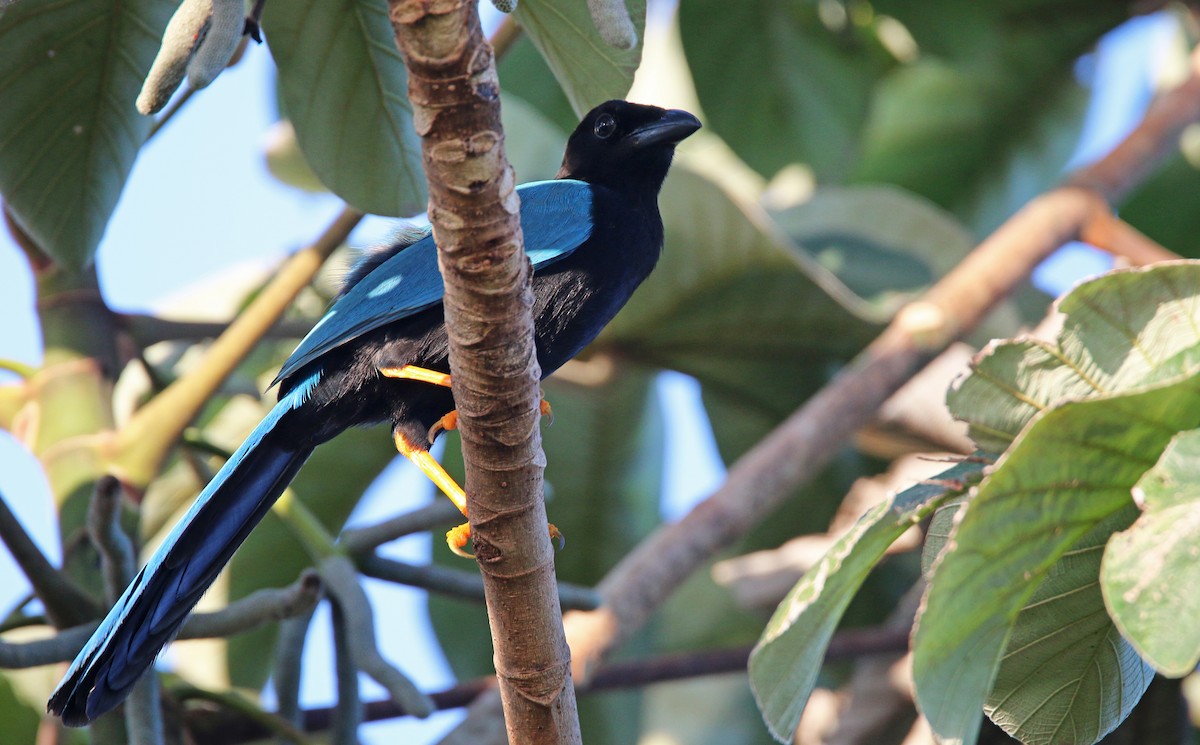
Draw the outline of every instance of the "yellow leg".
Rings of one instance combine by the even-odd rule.
[[[467,517],[467,508],[465,492],[426,449],[411,443],[399,431],[393,436],[398,451],[412,462],[447,496],[463,515]],[[455,554],[471,559],[472,555],[464,550],[470,538],[470,527],[465,523],[447,532],[447,542],[450,548]]]
[[[409,379],[446,387],[451,387],[451,378],[449,374],[411,365],[406,365],[398,368],[379,368],[380,373],[387,377],[401,379]]]

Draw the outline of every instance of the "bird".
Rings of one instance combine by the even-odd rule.
[[[347,277],[340,295],[280,368],[278,402],[227,461],[130,584],[75,659],[47,706],[69,726],[84,726],[123,701],[243,541],[293,479],[314,448],[350,427],[390,421],[397,450],[418,466],[466,515],[465,493],[428,452],[439,433],[456,427],[442,299],[444,291],[431,229],[427,228],[366,254]],[[520,218],[527,256],[535,269],[532,282],[535,350],[543,379],[578,354],[608,324],[654,267],[663,249],[664,229],[656,200],[679,143],[702,127],[698,118],[685,111],[611,99],[588,112],[569,137],[561,167],[554,179],[519,185]],[[447,541],[459,554],[471,538],[468,525],[461,525],[447,533]]]

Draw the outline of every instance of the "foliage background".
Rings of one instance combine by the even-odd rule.
[[[928,285],[1018,206],[1056,181],[1081,139],[1097,57],[1083,55],[1129,15],[1126,3],[1005,2],[964,13],[956,3],[851,2],[722,4],[706,0],[683,0],[675,29],[670,5],[652,7],[646,65],[632,97],[704,112],[709,129],[686,148],[662,198],[670,243],[660,271],[584,362],[547,387],[560,422],[545,433],[553,497],[549,510],[572,543],[559,558],[560,578],[592,584],[660,518],[660,494],[703,493],[720,468],[697,477],[696,457],[670,455],[670,448],[704,446],[703,425],[663,399],[698,391],[720,455],[730,462],[811,394],[876,333],[904,299]],[[96,254],[101,288],[109,305],[124,312],[171,310],[220,318],[238,306],[281,251],[310,241],[338,210],[338,199],[273,187],[260,167],[262,142],[277,107],[267,49],[254,48],[245,61],[200,95],[143,151]],[[588,742],[631,742],[637,733],[668,732],[686,742],[768,742],[743,679],[725,678],[595,698],[584,706]],[[532,45],[523,39],[501,65],[510,152],[522,181],[551,175],[575,114]],[[741,608],[703,572],[685,587],[628,652],[689,649],[754,641],[765,617]],[[884,469],[885,454],[851,448],[738,551],[774,546],[788,537],[824,531],[854,478]],[[1124,207],[1125,217],[1178,252],[1196,253],[1189,189],[1197,175],[1184,151]],[[296,485],[332,525],[344,521],[373,477],[391,460],[388,439],[379,431],[349,435],[320,456],[329,464],[355,463],[353,483],[334,490],[320,480],[320,459]],[[197,681],[261,687],[270,646],[262,634],[225,643],[181,645],[172,658]],[[256,353],[201,421],[206,438],[232,445],[263,410],[261,376],[287,352],[286,340]],[[5,327],[0,356],[39,366],[29,279],[16,248],[0,251]],[[278,526],[268,523],[235,564],[228,593],[290,581],[306,559]],[[486,673],[491,662],[479,607],[435,600],[430,614],[439,633],[459,636],[446,654],[458,675]],[[881,621],[916,571],[901,560],[881,573],[850,613],[850,623]],[[26,461],[0,471],[0,488],[32,523],[50,523],[32,507],[53,501]],[[1177,8],[1150,21],[1157,76],[1179,64],[1190,27]],[[434,669],[433,640],[398,634],[386,619],[381,631],[393,658],[411,672]],[[1020,321],[1040,318],[1047,298],[1028,289],[974,340],[1012,333]],[[168,515],[196,486],[177,462],[151,490],[151,504]],[[389,479],[367,494],[359,520],[400,510],[395,494],[416,495],[423,489]],[[19,677],[14,720],[39,710],[52,671]],[[299,318],[318,315],[339,270],[335,265],[296,309]],[[185,373],[194,356],[177,347],[151,355],[166,374]],[[659,369],[681,370],[699,382],[682,390],[656,382]],[[422,605],[418,592],[388,588],[383,607]],[[388,229],[369,223],[350,239],[361,246]],[[329,670],[317,630],[309,669]],[[421,538],[398,550],[419,559],[431,545]],[[194,278],[211,275],[209,286],[179,294]],[[431,689],[447,683],[445,675],[430,674],[420,682]],[[525,19],[536,24],[539,3],[528,0]],[[151,537],[160,518],[144,519],[143,533]],[[586,101],[586,84],[575,84],[570,96]],[[598,386],[588,374],[603,368],[609,376]],[[1141,101],[1125,101],[1127,119]]]

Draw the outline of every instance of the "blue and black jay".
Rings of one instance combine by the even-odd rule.
[[[390,421],[398,450],[421,468],[465,513],[465,494],[428,452],[435,437],[456,425],[442,303],[443,291],[432,234],[428,231],[368,255],[352,270],[338,299],[285,362],[275,380],[280,386],[278,403],[225,464],[128,587],[80,653],[48,703],[67,725],[82,726],[118,705],[178,631],[185,618],[239,546],[295,476],[315,447],[349,427]],[[590,111],[571,135],[557,179],[518,186],[526,251],[533,266],[535,346],[542,377],[550,375],[593,340],[654,268],[663,246],[663,226],[656,201],[677,144],[702,126],[687,112],[613,100]],[[464,524],[446,534],[451,547],[460,553],[471,538]]]

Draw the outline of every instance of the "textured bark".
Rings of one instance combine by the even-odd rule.
[[[523,252],[514,174],[505,158],[499,112],[499,92],[492,48],[483,37],[473,0],[390,0],[390,16],[409,71],[409,92],[429,186],[429,211],[445,285],[445,307],[454,389],[466,467],[466,488],[476,555],[481,566],[509,739],[511,743],[580,743],[574,691],[569,674],[569,654],[562,628],[542,491],[543,457],[538,426],[539,373],[534,353],[529,264]]]

